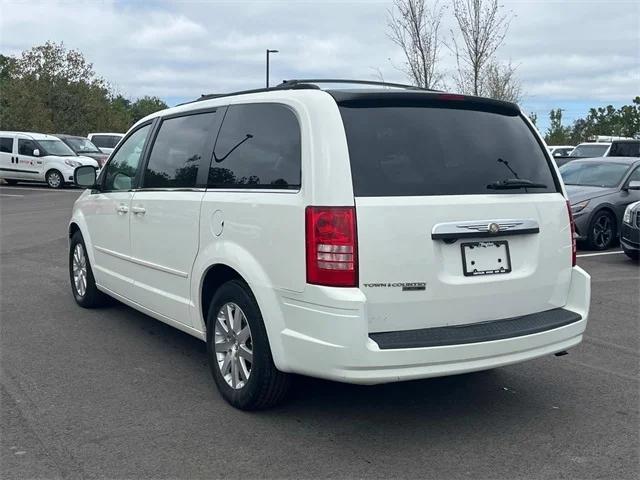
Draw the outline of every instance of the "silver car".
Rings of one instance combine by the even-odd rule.
[[[631,157],[607,157],[576,160],[564,165],[560,169],[569,197],[576,227],[577,240],[586,242],[589,247],[596,250],[604,250],[613,246],[618,238],[625,209],[628,204],[640,200],[640,159]]]

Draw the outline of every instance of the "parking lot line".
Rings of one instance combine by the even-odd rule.
[[[0,196],[11,197],[22,197],[25,195],[18,195],[6,194],[0,193]]]
[[[614,251],[612,252],[604,252],[596,253],[582,254],[578,254],[577,257],[579,258],[584,257],[601,256],[606,255],[621,254],[625,252],[621,251]]]

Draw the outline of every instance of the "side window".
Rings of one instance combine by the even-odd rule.
[[[222,188],[254,188],[299,189],[301,181],[301,151],[300,128],[295,114],[283,104],[262,104],[234,105],[228,108],[214,150],[214,155],[208,177],[208,186]]]
[[[631,182],[632,181],[640,181],[640,167],[637,167],[632,173],[627,180],[627,184]]]
[[[5,153],[12,153],[13,143],[13,138],[4,137],[0,137],[0,152]]]
[[[25,139],[18,139],[18,153],[21,155],[34,156],[33,151],[38,148],[37,144],[33,140]]]
[[[143,188],[191,188],[196,186],[198,168],[203,160],[209,161],[215,133],[214,129],[216,112],[210,112],[167,119],[163,121],[156,137],[144,175]]]
[[[109,162],[106,168],[104,190],[114,190],[118,191],[125,190],[129,190],[133,187],[134,181],[142,153],[145,142],[150,130],[151,125],[146,125],[135,132],[124,142]]]

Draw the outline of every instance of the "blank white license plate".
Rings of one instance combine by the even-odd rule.
[[[488,241],[461,243],[461,249],[464,276],[474,276],[496,274],[502,274],[511,272],[511,266],[508,242],[504,241]]]

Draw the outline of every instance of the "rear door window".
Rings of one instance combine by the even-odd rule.
[[[13,138],[5,137],[0,137],[0,152],[5,153],[12,153],[13,143]]]
[[[540,193],[557,192],[557,187],[543,148],[527,125],[519,115],[463,108],[452,108],[436,103],[431,106],[359,106],[352,104],[340,107],[347,138],[355,196],[407,196]],[[498,190],[486,188],[490,184],[508,179],[524,179],[543,185],[547,188]]]
[[[214,188],[258,188],[281,189],[299,189],[301,180],[301,151],[300,128],[296,117],[292,110],[282,104],[261,104],[235,105],[228,107],[215,147],[214,155],[209,172],[208,185]]]
[[[143,188],[192,188],[196,186],[198,169],[203,159],[208,166],[216,133],[215,128],[216,112],[210,112],[166,119],[162,123],[154,143],[144,175]]]

